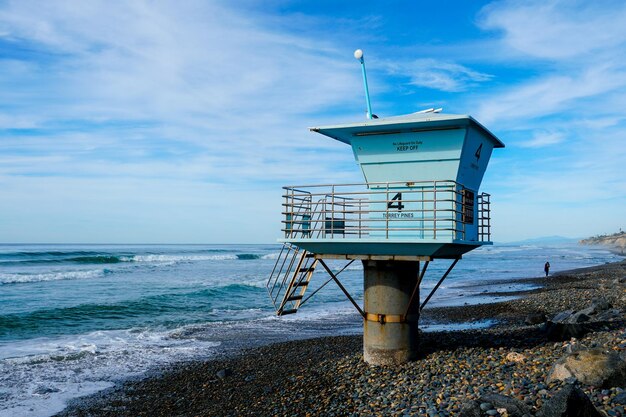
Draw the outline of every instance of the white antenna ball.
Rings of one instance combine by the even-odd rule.
[[[363,56],[363,51],[360,49],[356,49],[354,53],[354,57],[358,60],[360,60]]]

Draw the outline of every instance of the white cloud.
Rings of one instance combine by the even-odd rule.
[[[520,142],[520,146],[528,148],[540,148],[557,144],[562,143],[565,139],[565,135],[561,132],[536,132],[534,136],[527,141]]]
[[[12,226],[1,233],[3,241],[74,241],[65,228],[28,227],[41,237],[25,236],[25,226],[39,216],[59,225],[71,222],[75,230],[89,226],[95,233],[85,240],[118,241],[109,231],[118,230],[121,240],[133,240],[131,235],[114,226],[116,221],[147,241],[268,241],[278,234],[278,223],[267,227],[268,210],[279,216],[281,184],[321,181],[360,180],[349,147],[308,131],[320,115],[333,111],[333,118],[361,111],[359,68],[349,52],[329,38],[305,36],[307,17],[298,15],[300,32],[282,31],[281,19],[288,21],[290,16],[265,18],[248,9],[244,14],[227,2],[195,2],[137,1],[44,2],[19,1],[5,2],[0,9],[0,31],[3,42],[25,52],[19,56],[1,60],[5,68],[0,74],[0,125],[6,129],[1,139],[0,200],[13,202],[2,206],[0,214]],[[186,221],[167,219],[167,210],[177,201],[176,211],[187,205]],[[152,224],[136,217],[153,210],[160,212]],[[99,216],[110,228],[91,225]],[[154,223],[165,227],[160,237],[156,236]],[[229,198],[230,204],[208,204]],[[259,238],[250,234],[255,227],[259,229]],[[241,233],[233,231],[237,223],[243,228]],[[203,224],[194,230],[193,219]],[[173,230],[180,223],[180,233]]]
[[[177,147],[194,146],[201,152],[230,160],[233,165],[254,166],[270,149],[281,148],[287,158],[302,158],[298,148],[308,147],[310,115],[361,98],[353,93],[359,86],[358,68],[348,57],[339,56],[334,46],[320,38],[315,42],[305,37],[267,29],[251,15],[242,15],[220,3],[192,2],[177,4],[170,2],[56,2],[44,3],[22,1],[8,3],[0,13],[0,23],[9,42],[36,44],[32,61],[20,63],[21,75],[12,74],[7,80],[32,79],[38,87],[24,90],[19,101],[22,106],[0,114],[0,121],[6,128],[37,127],[53,130],[44,138],[20,137],[25,146],[33,140],[41,151],[58,152],[57,132],[67,137],[59,123],[75,124],[68,129],[81,129],[81,123],[94,123],[83,128],[91,132],[81,140],[91,143],[95,151],[116,146],[125,149],[152,151],[155,137],[159,138],[167,152],[175,153]],[[245,170],[235,168],[223,172],[223,176],[244,175]],[[42,72],[40,51],[51,60]],[[98,158],[103,155],[82,153],[80,158]],[[128,123],[118,129],[109,123]]]
[[[623,110],[626,106],[626,62],[623,51],[626,40],[626,5],[622,2],[503,1],[493,3],[483,9],[479,21],[482,28],[497,31],[497,40],[492,42],[494,53],[509,60],[505,63],[518,74],[514,82],[507,82],[505,75],[500,86],[486,90],[473,98],[477,111],[477,118],[499,134],[506,143],[513,145],[505,150],[487,174],[485,185],[494,193],[494,215],[502,226],[500,239],[511,240],[539,235],[556,234],[577,237],[617,228],[626,216],[626,187],[621,173],[626,162],[626,127]]]
[[[483,9],[479,21],[482,29],[502,31],[504,44],[527,56],[549,59],[560,59],[576,57],[623,45],[626,41],[626,4],[620,1],[544,0],[525,1],[513,0],[492,3]]]
[[[556,116],[562,121],[564,116],[575,122],[571,116],[575,114],[588,120],[620,120],[618,106],[609,104],[610,96],[623,97],[626,90],[626,57],[623,52],[626,41],[626,3],[609,1],[590,2],[552,0],[544,1],[512,1],[492,2],[480,12],[479,24],[482,28],[499,31],[499,46],[494,44],[495,53],[508,56],[512,64],[527,68],[529,76],[480,98],[479,115],[487,123],[500,123],[531,124],[530,120]],[[511,57],[510,50],[518,51],[516,58]]]
[[[361,182],[349,147],[306,130],[308,126],[362,117],[364,105],[359,67],[351,55],[356,31],[346,19],[263,14],[225,2],[107,1],[38,1],[7,1],[0,6],[0,38],[21,53],[0,58],[0,128],[0,201],[11,201],[11,205],[0,205],[0,217],[7,220],[0,235],[3,240],[42,240],[20,234],[35,217],[54,219],[56,225],[43,240],[66,240],[63,224],[89,226],[100,241],[114,240],[114,230],[130,239],[143,233],[151,241],[203,241],[246,241],[256,227],[267,242],[277,235],[281,185],[292,183]],[[389,91],[389,78],[447,93],[466,92],[449,102],[458,108],[479,109],[474,116],[508,143],[508,134],[519,144],[496,153],[484,188],[505,204],[505,216],[521,212],[534,200],[558,213],[570,206],[625,197],[622,173],[624,163],[626,80],[624,5],[504,1],[484,8],[479,19],[489,38],[458,45],[443,45],[436,58],[379,63],[373,73],[393,76],[373,83],[373,90]],[[374,107],[395,112],[398,97],[377,103]],[[170,228],[159,238],[154,223]],[[47,229],[43,219],[31,233]],[[105,220],[102,227],[89,225],[99,217]],[[515,75],[497,77],[512,68]],[[529,140],[520,140],[520,132],[528,133]],[[370,18],[384,27],[384,19]],[[179,217],[168,221],[168,211]]]
[[[506,87],[505,91],[492,93],[491,97],[484,98],[478,108],[477,115],[486,123],[501,122],[513,120],[520,121],[530,118],[537,118],[554,115],[565,110],[579,112],[587,116],[599,110],[606,111],[600,95],[612,92],[617,89],[626,89],[626,69],[617,69],[604,66],[590,66],[580,72],[574,71],[542,76],[538,79],[521,83],[512,87]],[[596,103],[590,103],[584,100],[596,97],[600,99]]]
[[[406,64],[390,63],[387,64],[387,70],[393,74],[401,74],[409,77],[411,85],[419,86],[449,92],[457,92],[464,91],[482,82],[488,81],[492,76],[488,74],[482,73],[456,63],[432,59],[418,59]]]

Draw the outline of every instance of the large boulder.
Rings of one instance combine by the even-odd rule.
[[[509,417],[521,417],[525,415],[530,415],[530,410],[528,406],[522,402],[514,398],[507,396],[499,394],[493,393],[489,393],[491,394],[486,394],[480,397],[479,402],[482,403],[489,403],[496,409],[506,409]]]
[[[478,402],[474,400],[470,400],[462,405],[460,410],[459,417],[482,417],[483,415],[480,406]]]
[[[595,310],[596,313],[607,310],[612,307],[610,303],[605,299],[600,297],[599,297],[592,299],[592,306]]]
[[[532,325],[544,323],[546,320],[546,315],[542,313],[530,313],[532,314],[527,315],[524,321],[526,325]]]
[[[555,315],[550,321],[558,323],[566,323],[571,324],[582,323],[590,320],[589,314],[585,313],[586,310],[582,310],[577,312],[572,310],[566,310]]]
[[[565,310],[554,315],[550,320],[550,321],[555,322],[566,322],[569,318],[574,312],[574,310]]]
[[[605,299],[601,298],[594,298],[590,306],[579,311],[567,310],[558,313],[544,323],[544,330],[549,340],[558,341],[566,340],[572,338],[579,338],[588,332],[591,326],[588,322],[604,322],[611,321],[623,318],[623,314],[621,310],[616,308],[612,308],[611,304]]]
[[[553,341],[561,341],[568,340],[572,338],[580,338],[588,332],[588,326],[584,323],[571,323],[555,322],[549,320],[544,325],[545,334],[548,340]]]
[[[620,309],[613,308],[605,311],[603,311],[597,314],[594,318],[595,321],[603,321],[603,322],[616,320],[623,319],[624,315]]]
[[[573,310],[566,310],[555,315],[544,324],[544,330],[548,339],[550,340],[557,341],[567,340],[571,338],[579,338],[588,332],[588,326],[584,323],[590,320],[589,315],[585,314],[584,310],[577,312]]]
[[[605,299],[601,298],[593,298],[591,306],[579,311],[578,314],[583,314],[590,317],[591,320],[596,321],[609,321],[621,317],[621,311],[618,309],[612,308],[611,304]]]
[[[546,401],[541,409],[537,414],[537,417],[601,417],[603,416],[594,406],[590,399],[586,396],[584,392],[572,384],[568,384],[558,392],[553,397]]]
[[[585,314],[589,316],[600,313],[607,310],[611,308],[611,304],[606,300],[602,298],[594,298],[591,302],[590,306],[584,309],[580,310],[580,312]]]
[[[626,361],[615,352],[608,352],[599,348],[581,350],[570,353],[559,359],[553,366],[548,375],[548,382],[555,380],[565,380],[569,378],[574,378],[584,384],[599,387],[613,387],[617,386],[621,387],[626,385]]]

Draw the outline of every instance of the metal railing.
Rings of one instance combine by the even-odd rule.
[[[283,220],[283,231],[286,238],[350,239],[416,239],[489,241],[491,234],[489,194],[483,193],[479,195],[453,180],[440,181],[426,181],[304,186],[284,187]]]
[[[478,207],[479,213],[478,220],[478,233],[479,241],[491,241],[491,224],[490,220],[491,208],[490,195],[486,193],[483,193],[477,196],[478,200]]]

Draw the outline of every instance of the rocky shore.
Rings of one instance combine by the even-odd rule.
[[[623,262],[561,273],[547,278],[516,281],[535,284],[537,288],[526,292],[508,293],[522,298],[506,302],[425,310],[424,316],[441,321],[462,323],[488,319],[496,320],[490,329],[425,333],[420,334],[421,359],[398,367],[374,367],[363,363],[361,336],[330,337],[283,343],[247,350],[234,357],[182,365],[141,381],[128,382],[113,390],[76,402],[59,416],[446,416],[626,416],[626,266]],[[511,280],[492,285],[500,296]]]

